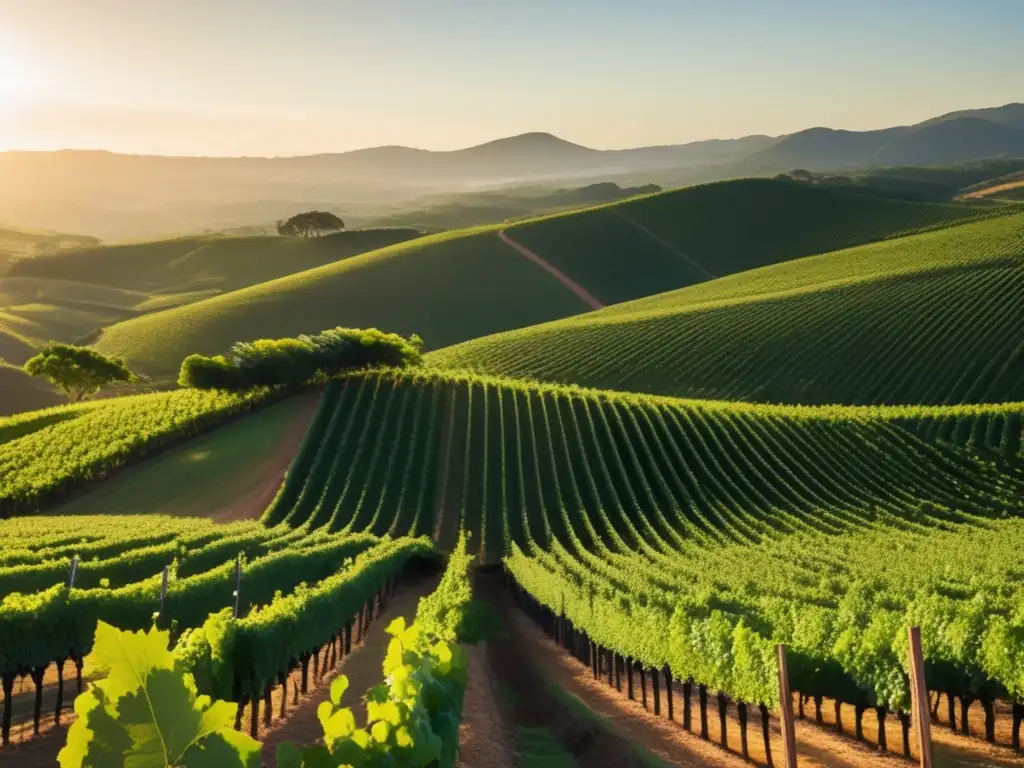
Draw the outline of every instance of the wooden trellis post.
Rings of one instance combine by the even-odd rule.
[[[235,587],[234,594],[234,602],[233,617],[237,620],[239,611],[240,591],[240,587],[242,571],[241,554],[236,557]]]
[[[923,768],[932,768],[929,701],[925,677],[920,627],[910,627],[908,631],[910,658],[910,675],[913,715],[919,751],[919,765]]]
[[[783,765],[787,768],[797,768],[797,762],[794,718],[792,708],[791,692],[789,683],[786,645],[779,644],[777,648],[779,673],[780,707],[781,726],[783,741]]]

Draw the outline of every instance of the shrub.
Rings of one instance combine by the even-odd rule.
[[[230,360],[221,355],[210,357],[197,354],[186,357],[181,366],[178,380],[179,386],[191,388],[206,389],[240,390],[245,388],[240,373]]]
[[[235,343],[227,356],[190,355],[182,363],[178,381],[181,386],[204,389],[244,390],[262,386],[297,385],[309,380],[319,374],[331,375],[373,367],[408,367],[422,363],[422,340],[414,334],[408,338],[374,329],[352,329],[339,327],[311,335],[303,335],[296,338],[268,339]]]

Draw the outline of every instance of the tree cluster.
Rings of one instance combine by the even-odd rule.
[[[345,223],[341,218],[329,212],[311,211],[295,215],[285,221],[278,221],[277,230],[280,236],[296,236],[305,238],[318,237],[326,233],[339,231],[345,228]]]
[[[49,343],[35,356],[25,363],[24,369],[29,375],[45,379],[59,389],[73,402],[78,402],[95,393],[105,385],[117,381],[132,382],[137,379],[121,359],[108,357],[89,348],[57,343]]]
[[[338,327],[313,335],[302,335],[296,338],[267,339],[235,343],[227,355],[208,356],[192,354],[183,361],[179,376],[179,384],[185,387],[239,391],[264,386],[294,385],[303,383],[321,374],[329,376],[348,371],[374,367],[405,367],[419,364],[422,360],[422,340],[414,334],[408,338],[374,329],[353,329]]]

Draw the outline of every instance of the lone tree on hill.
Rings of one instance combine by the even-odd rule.
[[[55,343],[50,343],[24,364],[24,369],[29,375],[45,379],[62,391],[73,402],[79,402],[98,391],[104,386],[114,381],[135,382],[135,376],[120,359],[108,357],[89,348]]]
[[[296,215],[283,222],[278,222],[277,229],[280,236],[297,236],[307,238],[320,236],[325,233],[338,231],[345,228],[345,223],[341,218],[329,212],[311,211]]]

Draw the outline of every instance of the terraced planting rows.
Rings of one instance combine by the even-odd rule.
[[[906,404],[997,403],[1024,399],[1024,216],[1017,214],[769,267],[545,325],[479,339],[428,355],[433,365],[478,369],[490,373],[607,388],[684,396],[795,403]]]
[[[484,562],[503,561],[522,589],[566,621],[561,636],[577,654],[601,652],[620,665],[622,658],[722,698],[723,706],[775,707],[778,697],[775,643],[790,646],[792,687],[803,697],[841,701],[857,709],[856,733],[864,712],[910,727],[908,687],[903,649],[910,623],[924,630],[928,682],[932,690],[980,703],[993,738],[996,699],[1019,700],[1024,637],[1013,607],[1022,596],[1015,559],[1024,541],[1024,525],[1013,518],[1024,495],[1020,405],[940,407],[794,407],[687,401],[428,371],[358,375],[332,384],[296,464],[265,522],[400,535],[433,532],[445,548],[463,526]]]
[[[689,401],[568,388],[428,370],[355,376],[332,384],[293,468],[263,522],[398,535],[434,534],[443,548],[453,546],[455,533],[464,525],[485,562],[496,562],[512,543],[563,541],[571,530],[588,545],[603,542],[616,548],[671,552],[685,546],[757,541],[781,533],[820,531],[835,533],[883,522],[901,527],[998,518],[1015,510],[1024,489],[1019,469],[1021,408],[997,407],[957,412],[989,435],[989,424],[1000,439],[980,457],[955,447],[971,448],[974,428],[952,432],[944,443],[932,428],[946,418],[946,409],[792,408]],[[1001,468],[988,462],[995,454],[1013,465]]]
[[[510,236],[570,276],[606,304],[622,302],[809,255],[824,253],[925,230],[1000,214],[999,209],[904,202],[780,180],[740,179],[671,191],[604,206],[518,223],[506,229]]]

